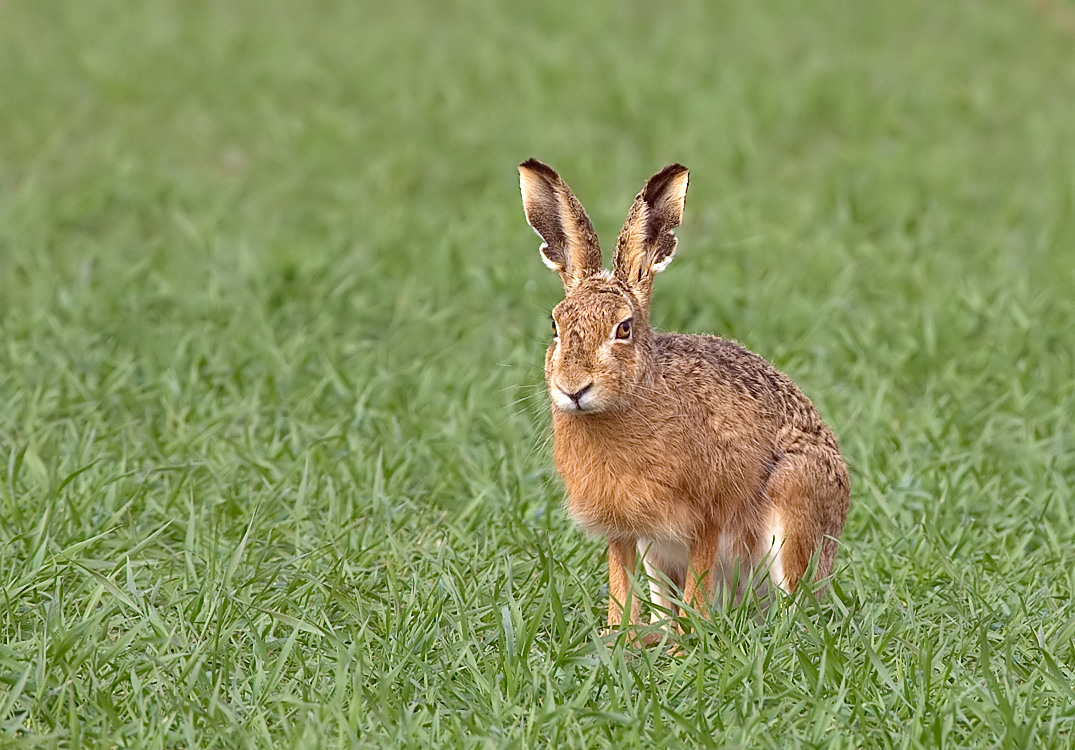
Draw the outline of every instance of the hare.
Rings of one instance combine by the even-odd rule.
[[[657,332],[650,327],[649,314],[654,275],[665,269],[674,256],[688,182],[688,169],[673,163],[650,178],[631,206],[617,241],[611,272],[603,269],[599,243],[588,216],[574,194],[554,170],[533,158],[520,165],[521,194],[527,221],[541,239],[541,260],[561,276],[566,296],[552,311],[553,338],[545,357],[545,376],[552,407],[555,463],[567,489],[569,514],[588,532],[607,537],[609,584],[608,624],[610,629],[640,623],[640,602],[630,586],[639,555],[650,580],[650,603],[674,615],[673,596],[705,615],[712,604],[717,583],[733,588],[752,573],[792,593],[816,555],[816,577],[829,577],[849,503],[849,476],[835,437],[807,396],[781,371],[733,341],[712,336]]]

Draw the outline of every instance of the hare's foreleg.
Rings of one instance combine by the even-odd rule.
[[[704,616],[708,617],[712,606],[715,589],[715,577],[714,568],[718,559],[719,547],[719,532],[704,532],[696,539],[691,542],[689,549],[689,563],[685,576],[683,595],[684,603],[693,608]]]
[[[636,592],[632,590],[631,581],[635,571],[636,559],[636,542],[609,538],[608,545],[609,592],[608,617],[608,626],[610,630],[619,627],[623,621],[626,603],[630,600],[630,609],[628,621],[631,625],[636,625],[640,618],[640,609],[641,603]]]
[[[673,542],[652,542],[648,540],[638,540],[638,552],[642,557],[645,570],[649,580],[650,600],[650,619],[652,623],[657,623],[669,617],[676,617],[679,612],[676,602],[683,591],[685,580],[685,574],[689,564],[689,552],[686,545]]]

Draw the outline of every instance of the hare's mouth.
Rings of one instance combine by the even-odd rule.
[[[567,413],[579,414],[599,411],[601,407],[598,397],[597,389],[592,381],[581,387],[564,387],[559,384],[555,384],[550,387],[550,396],[554,408]]]

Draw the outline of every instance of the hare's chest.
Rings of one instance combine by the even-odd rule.
[[[667,541],[682,541],[693,537],[695,524],[692,514],[685,512],[684,506],[639,495],[621,495],[613,497],[598,497],[576,494],[569,494],[568,509],[572,518],[589,533],[609,537],[629,539],[644,538]]]
[[[584,529],[591,533],[617,537],[680,540],[692,537],[698,514],[692,510],[692,503],[679,488],[680,482],[673,468],[653,463],[639,465],[615,456],[591,454],[582,461],[558,462],[558,468],[567,488],[569,513]]]

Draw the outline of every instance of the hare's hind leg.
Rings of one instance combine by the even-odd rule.
[[[773,509],[763,541],[771,581],[790,593],[806,573],[812,557],[817,554],[816,579],[823,579],[831,574],[837,546],[835,539],[840,536],[846,517],[849,494],[849,484],[845,466],[836,452],[823,447],[811,448],[804,451],[786,454],[781,458],[769,479],[767,490]]]

